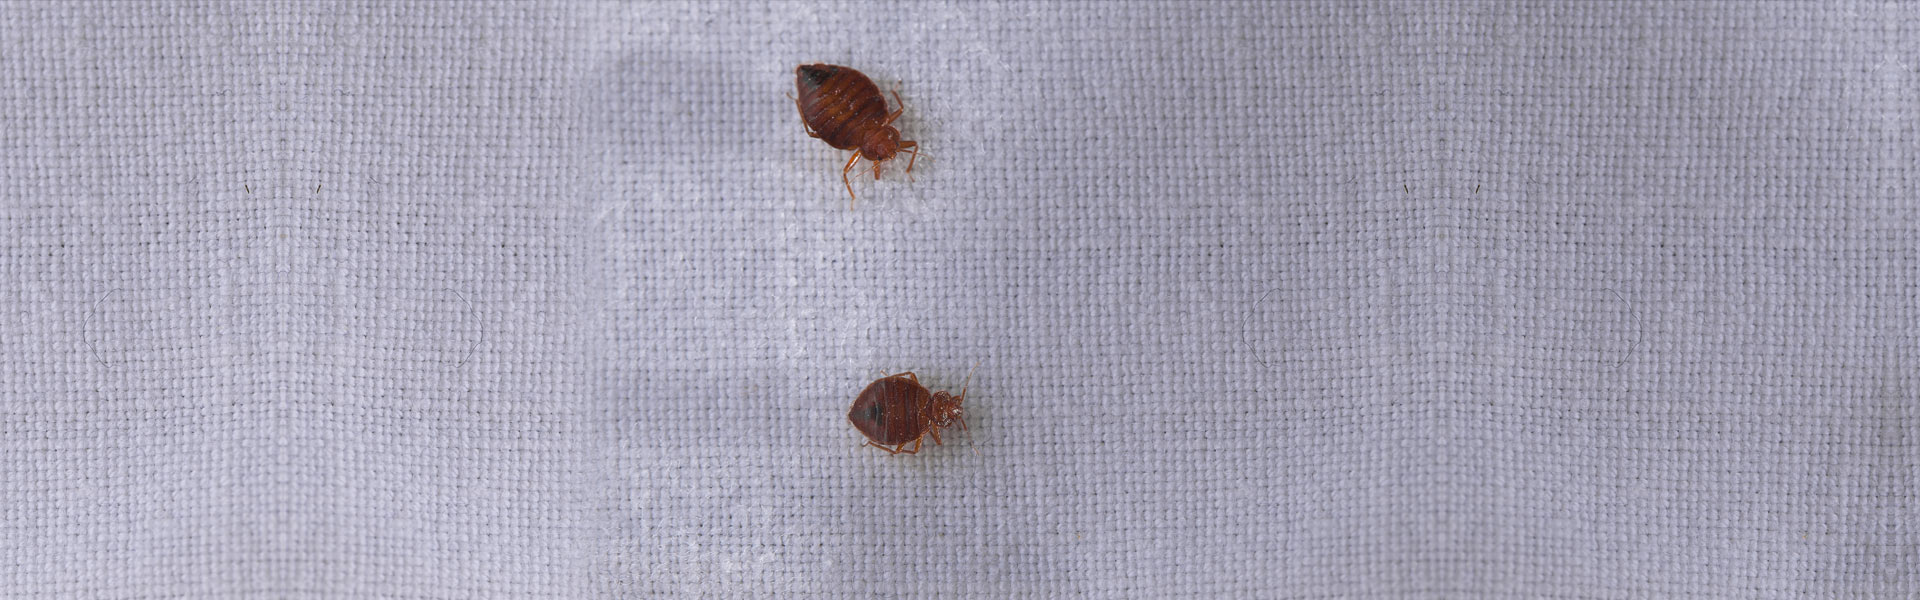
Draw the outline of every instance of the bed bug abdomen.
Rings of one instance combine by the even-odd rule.
[[[848,150],[861,149],[876,132],[876,124],[887,119],[888,106],[878,87],[865,75],[853,69],[833,65],[816,64],[800,66],[795,72],[801,113],[806,124],[818,138],[839,149]],[[871,161],[876,156],[866,156]]]
[[[878,444],[899,445],[915,441],[925,434],[928,424],[924,412],[932,394],[908,373],[875,380],[861,392],[849,410],[848,420],[868,438]]]

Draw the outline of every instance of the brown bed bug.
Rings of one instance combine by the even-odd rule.
[[[867,444],[894,454],[914,454],[920,450],[923,436],[931,436],[937,444],[941,444],[939,430],[957,423],[966,431],[962,408],[967,388],[964,382],[962,391],[957,397],[945,391],[931,392],[919,383],[914,372],[905,372],[873,381],[859,394],[849,410],[848,420],[870,440]]]
[[[888,112],[888,104],[877,86],[863,73],[848,67],[823,64],[799,65],[795,71],[798,96],[795,101],[808,135],[820,139],[836,149],[856,151],[843,170],[843,181],[850,196],[850,210],[855,200],[848,175],[862,156],[873,163],[875,180],[880,176],[880,163],[892,159],[903,150],[913,153],[906,171],[909,175],[919,152],[917,142],[901,140],[899,132],[891,124],[905,109]],[[895,103],[900,103],[899,96],[894,92]]]

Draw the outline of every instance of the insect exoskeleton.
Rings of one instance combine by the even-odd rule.
[[[966,394],[966,383],[958,396],[942,391],[930,391],[920,383],[913,372],[903,372],[873,381],[856,398],[849,410],[848,419],[870,441],[866,444],[896,454],[914,454],[920,450],[923,438],[931,436],[936,444],[941,444],[939,430],[957,424],[966,431],[962,407]]]
[[[919,153],[917,142],[901,140],[899,131],[890,124],[903,113],[904,109],[889,112],[886,100],[876,85],[865,75],[849,67],[823,64],[800,65],[795,70],[798,95],[795,101],[808,134],[838,149],[856,151],[843,169],[843,181],[850,196],[850,209],[855,199],[848,175],[862,157],[872,162],[875,180],[880,177],[880,164],[905,151],[911,154],[906,172],[910,173]],[[897,91],[894,100],[899,103]]]

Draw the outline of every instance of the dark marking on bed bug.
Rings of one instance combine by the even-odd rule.
[[[942,444],[938,430],[957,424],[966,432],[962,407],[967,387],[964,382],[962,392],[956,396],[944,391],[933,392],[920,384],[915,373],[905,372],[873,381],[859,394],[849,410],[848,419],[870,441],[866,444],[896,454],[915,454],[920,450],[923,437],[931,436],[937,444]]]
[[[903,151],[912,153],[906,172],[910,174],[919,152],[917,142],[901,140],[898,130],[890,124],[904,112],[904,108],[890,112],[886,100],[876,85],[863,73],[848,67],[823,64],[799,65],[795,71],[798,96],[795,102],[808,134],[840,150],[856,150],[843,170],[843,181],[850,196],[850,210],[855,199],[848,175],[862,157],[872,162],[875,180],[879,179],[881,163],[894,158]],[[895,103],[900,103],[899,96],[894,92]]]

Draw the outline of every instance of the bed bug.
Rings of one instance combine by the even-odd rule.
[[[823,64],[799,65],[795,71],[798,96],[795,101],[808,135],[821,140],[838,149],[856,151],[843,170],[843,181],[850,196],[850,210],[855,200],[848,175],[862,156],[872,162],[875,180],[880,176],[880,163],[892,159],[903,150],[912,153],[906,172],[910,174],[919,152],[917,142],[901,140],[899,132],[891,124],[905,109],[888,112],[888,104],[877,86],[863,73],[848,67]],[[900,103],[899,95],[894,92],[895,103]]]
[[[964,432],[967,428],[961,411],[967,388],[964,382],[962,391],[957,397],[945,391],[931,392],[920,383],[913,372],[906,372],[874,380],[859,394],[849,410],[848,420],[870,440],[867,444],[894,454],[914,454],[920,450],[923,437],[930,435],[937,444],[942,443],[937,431],[958,423]]]

